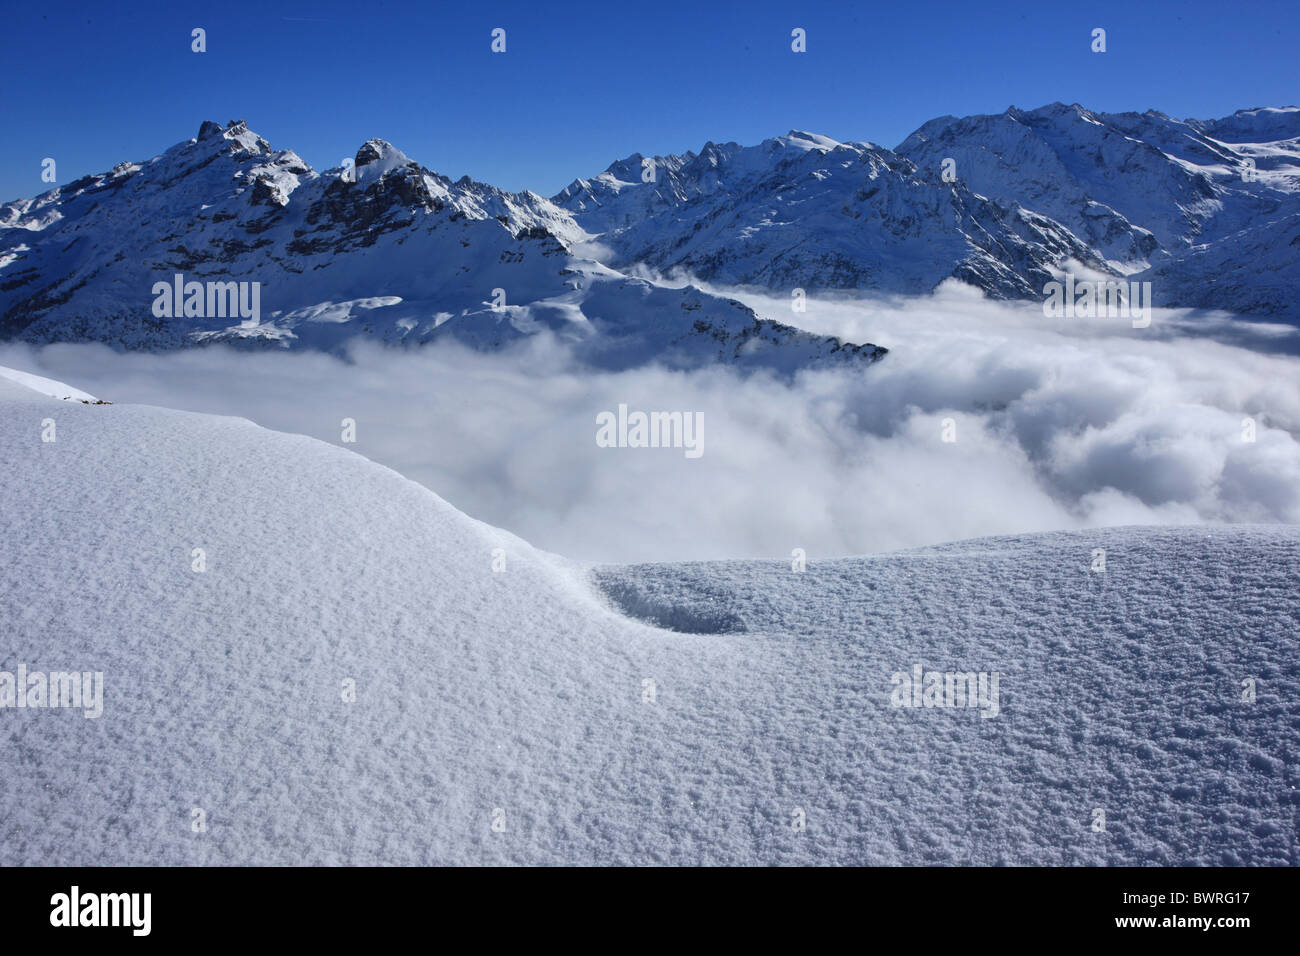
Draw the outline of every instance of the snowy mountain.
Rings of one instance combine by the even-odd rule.
[[[381,139],[362,144],[350,168],[316,172],[291,150],[276,150],[241,123],[203,123],[198,136],[146,162],[127,164],[0,207],[0,338],[40,342],[94,340],[129,348],[161,349],[214,342],[335,349],[356,335],[408,345],[450,337],[484,350],[505,347],[546,329],[571,346],[578,360],[594,367],[623,368],[655,361],[678,368],[717,362],[785,371],[828,363],[873,361],[883,349],[817,336],[762,318],[737,301],[627,274],[682,272],[713,283],[781,291],[842,289],[925,294],[952,276],[996,298],[1041,300],[1045,283],[1076,269],[1151,283],[1154,305],[1201,307],[1300,319],[1300,109],[1246,109],[1223,119],[1178,121],[1157,112],[1106,114],[1054,103],[1037,110],[929,121],[894,149],[795,131],[752,147],[712,143],[677,157],[629,156],[591,180],[577,180],[552,200],[430,172]]]
[[[5,463],[0,608],[7,636],[0,652],[0,865],[451,864],[1138,864],[1295,865],[1300,613],[1294,582],[1300,535],[1295,527],[1135,528],[986,539],[864,558],[809,562],[800,574],[785,560],[591,568],[567,561],[465,515],[428,490],[345,449],[237,420],[127,404],[84,405],[56,381],[32,390],[0,375],[0,457]],[[19,668],[34,688],[54,672],[101,675],[101,694],[78,709],[12,704]],[[973,703],[907,686],[915,672],[979,676]]]
[[[1300,108],[1242,110],[1219,121],[1176,120],[1158,112],[1109,114],[1056,103],[1028,113],[1012,108],[999,115],[936,119],[920,127],[897,150],[922,166],[938,169],[944,157],[955,158],[959,175],[977,192],[1005,200],[1011,197],[1063,224],[1125,273],[1149,271],[1131,278],[1152,281],[1159,305],[1211,307],[1250,313],[1300,315],[1292,293],[1300,277]]]
[[[753,147],[708,144],[698,153],[664,157],[630,156],[591,180],[577,180],[553,199],[614,252],[610,265],[643,262],[666,273],[678,268],[719,283],[762,286],[771,289],[877,289],[889,292],[924,292],[953,275],[999,298],[1040,298],[1047,273],[1074,262],[1106,274],[1153,280],[1156,305],[1213,307],[1252,313],[1300,316],[1300,309],[1286,292],[1300,281],[1300,246],[1294,241],[1300,214],[1300,109],[1246,109],[1220,121],[1175,120],[1161,114],[1103,114],[1057,103],[1029,112],[1013,108],[994,116],[935,118],[893,150],[796,131]],[[951,160],[955,182],[944,181],[944,161]]]
[[[1103,270],[1104,266],[1085,245],[1059,224],[1011,203],[997,203],[971,192],[963,184],[949,185],[893,152],[867,143],[841,143],[813,134],[794,131],[754,147],[707,144],[699,154],[646,158],[634,154],[592,180],[577,180],[553,199],[616,253],[609,264],[622,267],[641,262],[665,272],[681,269],[711,282],[765,287],[776,290],[860,289],[912,293],[928,292],[952,275],[1000,298],[1031,298],[1052,276],[1050,268],[1069,257]],[[648,160],[654,171],[654,182],[642,182],[641,171]]]
[[[316,173],[291,150],[275,150],[240,121],[226,127],[204,122],[198,136],[145,163],[123,163],[104,175],[86,177],[37,197],[0,206],[0,336],[36,342],[98,340],[129,348],[168,348],[212,342],[334,348],[358,333],[392,343],[420,343],[448,336],[478,348],[499,348],[545,329],[571,345],[578,359],[596,367],[619,368],[654,360],[678,368],[714,362],[781,369],[876,359],[884,350],[815,336],[758,317],[742,304],[691,288],[673,289],[624,275],[570,251],[585,234],[566,212],[532,193],[511,194],[466,178],[454,182],[418,165],[385,141],[371,139],[358,150],[353,168]]]

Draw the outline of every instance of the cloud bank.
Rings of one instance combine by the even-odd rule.
[[[954,284],[928,297],[864,301],[809,299],[806,313],[792,314],[789,301],[730,292],[772,319],[892,349],[884,361],[862,370],[804,373],[791,383],[713,370],[598,373],[575,369],[562,348],[541,338],[502,354],[475,353],[450,344],[405,351],[358,345],[347,362],[324,354],[200,349],[165,354],[118,353],[99,345],[2,346],[0,364],[60,379],[109,399],[247,417],[267,427],[341,443],[343,418],[356,421],[355,450],[425,485],[477,519],[512,530],[540,547],[584,560],[616,562],[761,557],[783,558],[804,547],[809,559],[874,552],[984,535],[1141,523],[1300,522],[1300,362],[1294,330],[1158,308],[1147,330],[1117,319],[1047,320],[1038,305],[993,303]],[[599,447],[596,416],[628,409],[703,414],[703,454],[692,459],[677,448]]]

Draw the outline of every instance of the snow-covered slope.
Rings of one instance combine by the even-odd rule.
[[[511,194],[466,178],[454,181],[425,169],[382,140],[370,140],[357,151],[354,170],[314,171],[292,151],[276,150],[239,121],[226,127],[204,122],[198,136],[145,163],[123,163],[109,173],[79,180],[31,199],[0,206],[0,336],[35,342],[97,340],[131,348],[166,348],[210,342],[333,348],[359,334],[389,342],[418,343],[449,336],[478,348],[499,348],[546,328],[571,345],[578,359],[598,367],[624,367],[654,361],[683,368],[714,362],[779,369],[877,358],[883,350],[825,339],[756,317],[746,306],[690,288],[673,289],[625,276],[569,250],[584,234],[568,213],[532,193]],[[234,315],[223,300],[202,298],[202,314],[156,314],[156,283],[172,284],[180,274],[183,282],[258,283],[259,315]]]
[[[799,574],[783,561],[584,569],[466,516],[429,491],[346,450],[234,420],[133,405],[90,405],[53,399],[0,376],[0,623],[0,670],[103,672],[102,717],[51,709],[0,709],[0,864],[479,863],[1297,863],[1300,530],[1294,528],[1132,529],[983,540],[877,557],[811,563]],[[1000,672],[999,713],[892,706],[893,676],[918,664],[932,670]],[[1105,575],[1088,572],[1096,547],[1108,552]],[[620,609],[696,633],[657,629]],[[1241,701],[1245,678],[1256,680],[1257,701]]]
[[[93,395],[56,380],[0,365],[0,379],[6,379],[47,396],[69,401],[80,401],[87,404],[99,402]]]

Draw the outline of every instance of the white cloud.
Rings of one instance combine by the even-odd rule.
[[[408,351],[360,346],[347,363],[321,354],[202,349],[170,354],[121,353],[90,345],[0,348],[0,363],[49,375],[113,400],[246,416],[268,427],[339,441],[341,418],[357,420],[357,451],[421,482],[473,516],[516,532],[539,546],[577,558],[614,561],[786,556],[798,546],[811,558],[878,551],[981,535],[1117,524],[1300,520],[1300,358],[1266,352],[1294,344],[1275,328],[1158,309],[1149,329],[1133,330],[1125,320],[1050,320],[1037,305],[993,303],[955,284],[928,298],[861,301],[810,299],[806,314],[791,314],[788,299],[736,294],[770,317],[892,349],[885,361],[863,370],[807,373],[791,384],[719,370],[685,373],[646,369],[616,374],[573,371],[561,349],[543,341],[497,356],[440,346]],[[680,449],[598,448],[595,415],[621,403],[633,409],[704,412],[704,456],[688,460]],[[1242,419],[1255,418],[1257,441],[1242,441]],[[942,419],[954,419],[957,441],[941,441]]]

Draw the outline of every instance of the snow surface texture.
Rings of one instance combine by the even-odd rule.
[[[810,563],[802,574],[780,561],[588,569],[459,513],[431,492],[353,453],[308,438],[267,431],[249,422],[126,404],[91,406],[53,399],[0,377],[2,668],[102,670],[104,716],[57,710],[0,710],[0,864],[877,863],[1297,864],[1299,528],[1123,529],[981,540],[875,557]],[[1000,713],[891,707],[891,675],[920,663],[928,669],[1000,671]],[[680,634],[622,615],[620,606],[657,623],[696,629]],[[1106,573],[1089,574],[1093,548],[1107,549]],[[1244,678],[1257,680],[1257,702],[1239,699]],[[192,809],[206,811],[207,832],[191,831]],[[57,441],[40,441],[45,418],[57,422]],[[491,571],[493,548],[505,549],[506,571]],[[205,549],[206,571],[192,571],[192,549]],[[341,700],[345,678],[356,680],[356,702]],[[1092,830],[1095,808],[1106,810],[1106,832]]]

